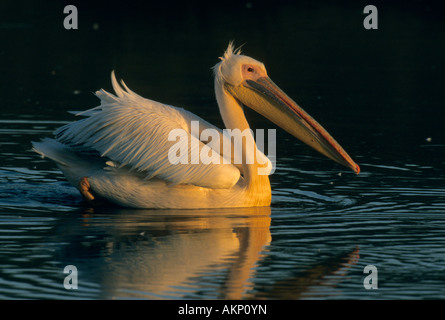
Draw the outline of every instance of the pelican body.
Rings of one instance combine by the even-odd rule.
[[[173,130],[181,129],[187,138],[183,147],[187,155],[208,149],[221,152],[223,143],[232,143],[223,131],[197,116],[185,110],[143,98],[129,89],[122,80],[120,85],[112,71],[112,83],[115,95],[102,89],[95,93],[102,103],[97,107],[76,114],[83,118],[55,130],[54,139],[46,138],[39,142],[33,142],[33,150],[55,161],[70,183],[77,187],[86,200],[104,199],[125,207],[142,208],[176,208],[181,209],[270,206],[271,200],[271,189],[268,174],[259,174],[260,170],[270,172],[271,163],[256,146],[253,136],[247,135],[245,141],[238,147],[233,146],[229,159],[221,153],[213,156],[222,160],[209,163],[172,163],[168,153],[179,143],[168,138]],[[359,174],[360,168],[326,130],[284,93],[268,76],[263,63],[244,55],[230,43],[221,60],[213,67],[216,99],[226,129],[238,129],[243,132],[250,129],[243,110],[244,106],[249,107],[267,118],[303,142],[327,157]],[[209,129],[218,133],[220,139],[209,141],[200,141],[200,134]],[[199,121],[199,131],[191,130],[191,123]],[[252,143],[254,152],[246,146]]]

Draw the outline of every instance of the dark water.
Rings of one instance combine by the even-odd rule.
[[[0,26],[0,115],[0,299],[125,299],[129,298],[162,299],[445,299],[445,149],[444,120],[445,25],[438,9],[427,2],[409,2],[391,6],[376,2],[379,13],[379,30],[364,30],[362,22],[365,3],[345,4],[302,3],[294,5],[251,1],[228,3],[222,7],[191,2],[177,7],[159,4],[142,6],[107,2],[96,6],[79,3],[79,30],[63,29],[63,4],[2,2]],[[86,109],[99,103],[91,93],[100,88],[110,89],[109,75],[112,68],[134,91],[152,99],[187,108],[218,125],[222,125],[214,99],[211,68],[232,39],[243,45],[245,53],[265,62],[272,79],[331,132],[363,169],[358,176],[321,157],[282,131],[277,131],[277,170],[272,177],[273,201],[271,208],[211,210],[134,210],[112,207],[89,208],[53,164],[30,152],[30,142],[51,135],[53,130],[74,119],[65,111]],[[78,290],[64,289],[64,268],[72,264],[78,269]],[[364,289],[364,267],[374,265],[378,271],[378,289]],[[253,128],[275,128],[271,123],[252,112],[247,113]]]

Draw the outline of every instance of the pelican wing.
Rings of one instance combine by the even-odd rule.
[[[83,153],[96,152],[112,166],[124,167],[143,174],[147,180],[155,176],[172,184],[190,184],[202,187],[213,188],[229,188],[236,184],[240,177],[240,170],[221,156],[218,150],[200,141],[198,136],[190,130],[190,121],[199,121],[199,126],[201,130],[208,128],[217,129],[202,119],[193,114],[182,109],[162,104],[142,97],[133,92],[122,82],[122,87],[118,84],[113,71],[112,76],[112,82],[116,95],[111,94],[102,89],[95,94],[101,99],[101,103],[98,107],[78,113],[86,118],[65,125],[55,132],[56,140]],[[198,159],[201,154],[206,155],[208,161],[204,163]],[[218,129],[219,134],[223,138],[222,131]]]

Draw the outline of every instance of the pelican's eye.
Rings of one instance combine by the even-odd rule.
[[[248,65],[248,64],[242,66],[242,75],[243,79],[246,79],[255,80],[260,76],[259,71],[261,70],[254,65]]]

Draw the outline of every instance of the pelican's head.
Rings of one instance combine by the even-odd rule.
[[[221,59],[222,61],[214,67],[216,80],[221,84],[226,92],[242,104],[256,111],[300,140],[329,158],[351,169],[358,174],[361,169],[326,130],[280,89],[268,76],[264,64],[252,58],[241,54],[240,50],[234,50],[233,44],[231,43]]]

